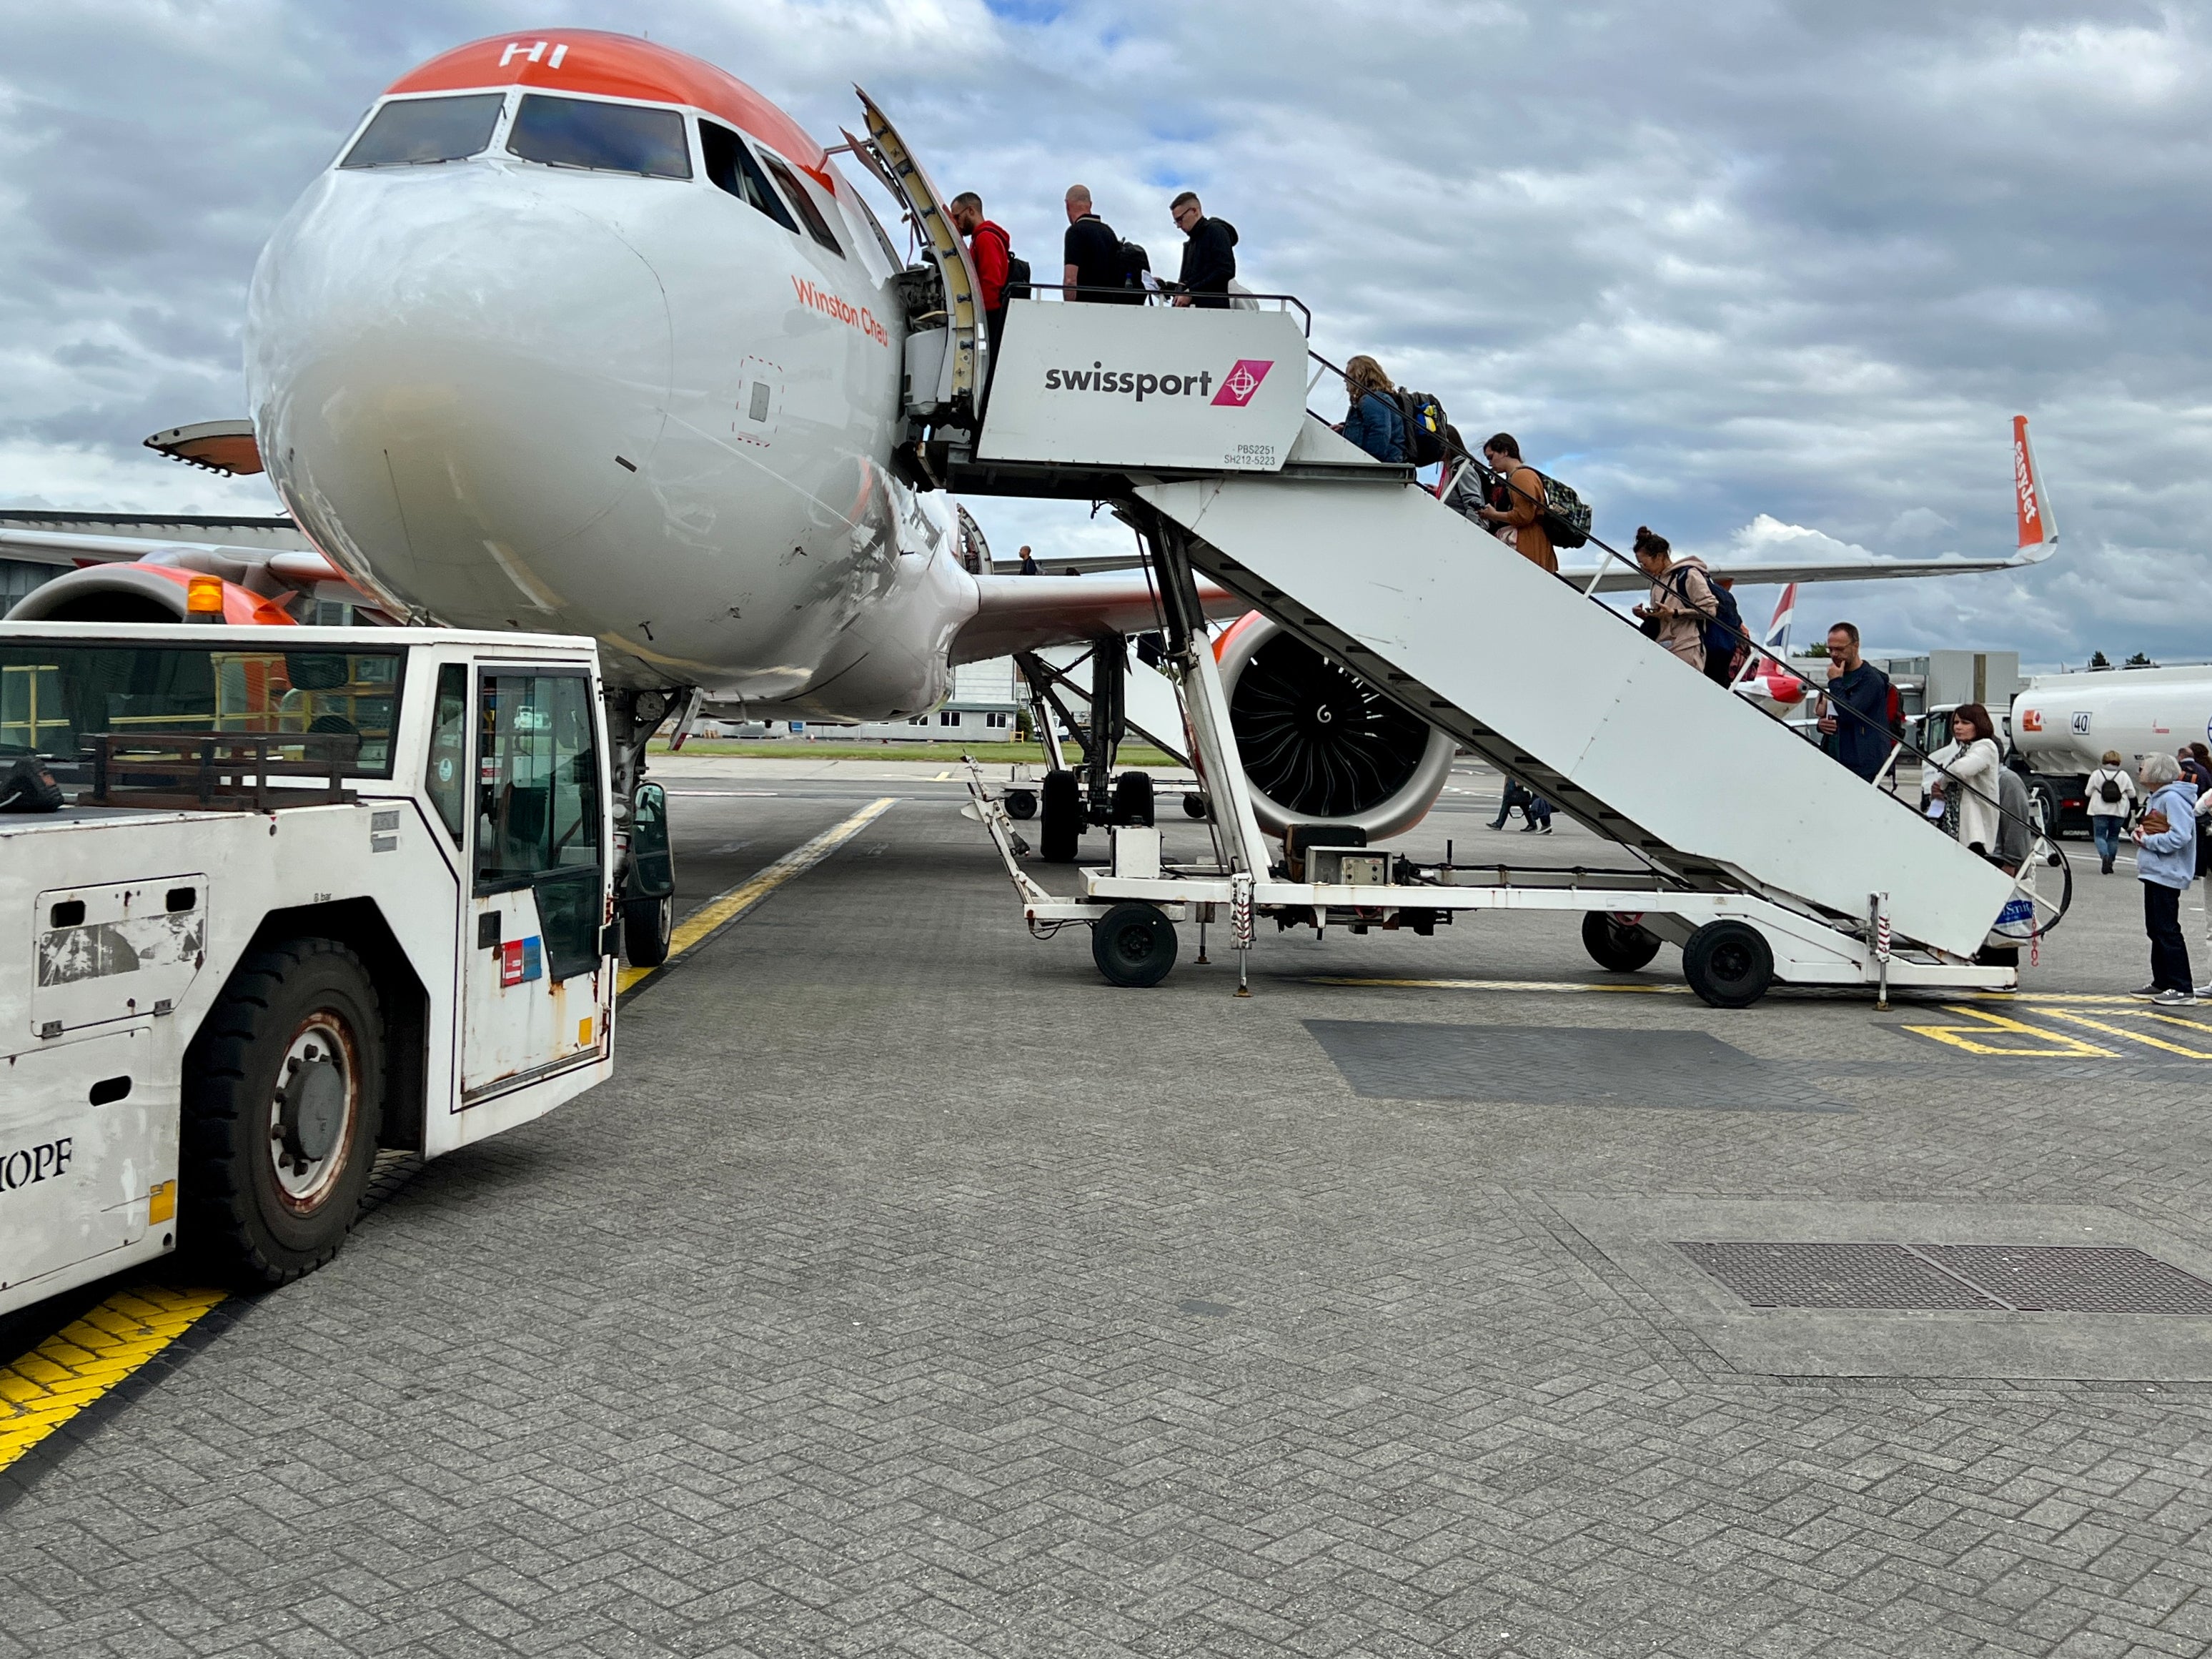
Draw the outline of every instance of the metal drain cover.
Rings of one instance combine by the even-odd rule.
[[[1899,1243],[1678,1243],[1675,1248],[1754,1307],[1790,1308],[2004,1311],[2005,1305]]]
[[[2108,1247],[2021,1247],[1984,1245],[1919,1246],[1928,1256],[2021,1310],[2212,1316],[2212,1285],[2136,1249]]]
[[[2212,1284],[2135,1249],[2114,1247],[1784,1242],[1676,1243],[1675,1249],[1753,1307],[1945,1311],[2032,1311],[2189,1316],[2212,1316]]]

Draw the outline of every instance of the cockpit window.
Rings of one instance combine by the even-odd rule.
[[[441,162],[475,155],[486,149],[504,100],[503,93],[404,100],[385,104],[339,164],[348,169]]]
[[[853,198],[878,242],[888,264],[894,270],[901,268],[903,264],[880,222],[866,199],[856,193]]]
[[[844,252],[817,207],[789,168],[772,155],[764,155],[764,165],[802,218],[812,239],[842,258]]]
[[[708,177],[715,186],[746,202],[796,234],[798,228],[737,132],[702,118],[699,122],[702,155]]]
[[[507,142],[509,151],[523,159],[552,165],[682,179],[693,177],[684,120],[674,110],[592,101],[542,94],[523,96]]]

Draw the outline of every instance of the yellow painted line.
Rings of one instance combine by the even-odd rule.
[[[11,1464],[151,1359],[228,1297],[225,1291],[210,1289],[174,1289],[149,1283],[119,1291],[9,1364],[0,1365],[0,1469]]]
[[[1973,997],[1976,1000],[2057,1006],[2142,1007],[2148,1006],[2140,1000],[2124,994],[2063,994],[2028,991],[1963,991],[1954,994]]]
[[[671,963],[754,907],[775,889],[817,864],[896,804],[897,797],[885,797],[872,802],[839,823],[792,850],[744,882],[724,892],[688,916],[673,929],[667,963]],[[626,966],[620,971],[617,991],[624,994],[659,969]]]
[[[943,770],[937,774],[932,781],[945,781],[952,778],[952,773],[949,770]]]
[[[2203,1060],[2212,1060],[2212,1051],[2185,1047],[2141,1031],[2132,1030],[2080,1014],[2055,1009],[2048,1012],[2047,1017],[2087,1027],[2113,1036],[2187,1057]],[[2185,1020],[2176,1024],[2191,1024]]]
[[[1905,1025],[1904,1030],[1976,1054],[2039,1057],[2116,1058],[2115,1053],[2063,1032],[2050,1031],[1974,1007],[1954,1006],[1945,1010],[1975,1024],[1943,1025]],[[2041,1047],[1989,1041],[2000,1035],[2039,1038]]]

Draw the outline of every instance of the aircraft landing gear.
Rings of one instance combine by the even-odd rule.
[[[673,878],[665,790],[644,780],[648,742],[681,696],[657,690],[607,689],[611,781],[617,843],[617,893],[624,954],[633,967],[654,968],[666,962],[672,936]]]
[[[1039,851],[1043,860],[1052,863],[1074,863],[1077,859],[1085,822],[1078,775],[1070,770],[1048,772],[1041,790],[1042,816]]]

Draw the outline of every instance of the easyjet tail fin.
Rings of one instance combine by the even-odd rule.
[[[2055,516],[2034,464],[2026,416],[2015,416],[2014,422],[2014,448],[2015,495],[2019,552],[2024,562],[2037,562],[2054,550],[2058,534]]]

